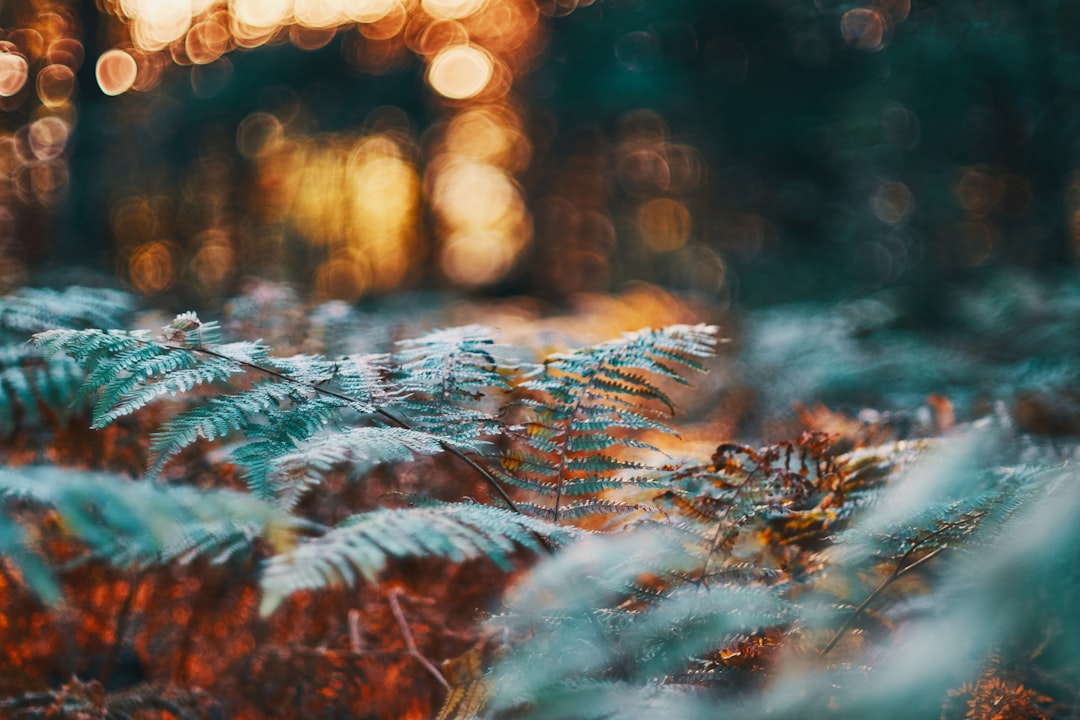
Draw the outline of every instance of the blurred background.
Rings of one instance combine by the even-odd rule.
[[[1063,0],[317,0],[3,0],[0,20],[0,287],[13,288],[44,267],[74,264],[108,274],[155,302],[202,303],[233,294],[246,276],[289,281],[321,300],[378,298],[396,290],[449,289],[483,297],[526,293],[558,303],[576,293],[616,291],[639,279],[736,307],[858,297],[884,290],[916,322],[932,322],[951,288],[1008,267],[1052,274],[1074,269],[1080,246],[1080,178],[1077,149],[1080,91],[1080,4]]]

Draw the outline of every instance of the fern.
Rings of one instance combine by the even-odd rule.
[[[450,692],[444,717],[635,718],[646,707],[659,716],[733,715],[746,718],[936,717],[940,699],[986,665],[988,655],[1004,641],[1043,652],[1038,632],[1049,616],[1071,629],[1076,625],[1071,607],[1080,585],[1073,562],[1079,543],[1072,520],[1080,504],[1074,481],[1059,467],[1009,465],[999,434],[977,434],[928,453],[927,446],[910,444],[837,458],[815,437],[758,449],[724,444],[709,464],[671,472],[671,487],[652,498],[665,513],[647,516],[636,532],[590,539],[536,568],[510,595],[506,611],[488,621],[508,642],[482,666],[460,678]],[[1065,673],[1080,646],[1055,632],[1064,644]],[[867,474],[869,455],[877,455],[882,475]],[[887,634],[898,627],[895,643]]]
[[[298,545],[290,552],[276,556],[268,562],[261,581],[263,592],[261,611],[264,615],[273,611],[284,597],[298,590],[343,584],[351,587],[361,577],[373,582],[390,557],[444,557],[457,562],[484,556],[508,571],[512,567],[508,555],[518,547],[540,552],[545,546],[541,541],[570,542],[577,537],[577,532],[516,513],[477,504],[457,503],[439,506],[404,509],[384,509],[352,517],[321,537]]]
[[[661,386],[662,381],[687,384],[680,371],[685,368],[704,371],[703,360],[713,355],[716,327],[681,325],[629,334],[622,339],[550,357],[518,386],[523,395],[518,401],[526,416],[524,421],[510,429],[518,443],[504,456],[502,477],[513,484],[547,498],[551,505],[544,515],[556,522],[567,516],[566,497],[592,495],[607,488],[650,482],[649,466],[623,457],[620,449],[656,449],[637,438],[641,431],[672,432],[657,406],[673,411],[673,403]],[[601,503],[579,506],[574,515],[617,510],[619,506]]]
[[[52,329],[112,325],[123,321],[130,311],[130,297],[123,293],[109,290],[72,287],[62,291],[26,288],[15,294],[0,298],[0,432],[9,433],[18,428],[32,428],[41,420],[41,409],[46,408],[63,420],[70,415],[70,406],[82,379],[78,365],[67,358],[46,359],[37,348],[24,344],[27,333],[44,331]]]
[[[469,443],[476,437],[493,436],[499,432],[499,423],[494,415],[484,407],[484,401],[492,391],[508,391],[512,388],[504,375],[515,369],[501,358],[507,348],[495,344],[493,329],[472,325],[448,330],[438,330],[417,339],[400,341],[394,358],[394,378],[405,395],[399,406],[414,427],[454,436]],[[455,415],[448,424],[446,414],[449,407],[456,408]]]
[[[224,562],[237,553],[248,552],[259,538],[275,547],[280,547],[309,524],[245,494],[223,490],[201,491],[188,486],[162,487],[140,482],[133,482],[105,473],[81,472],[45,466],[0,470],[0,499],[6,501],[4,552],[18,563],[29,585],[54,603],[59,597],[51,575],[44,572],[36,554],[27,554],[23,544],[29,536],[17,510],[33,507],[50,509],[62,519],[64,535],[87,548],[81,560],[101,560],[122,568],[140,569],[210,555],[214,562]]]
[[[128,294],[114,290],[73,286],[62,291],[40,288],[24,288],[12,295],[0,298],[0,330],[18,336],[20,340],[29,334],[51,329],[111,327],[124,320],[132,308],[132,298]]]

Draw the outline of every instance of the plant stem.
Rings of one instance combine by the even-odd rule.
[[[424,656],[420,652],[406,620],[398,599],[399,591],[396,587],[388,595],[388,600],[406,644],[408,654],[420,663],[447,691],[451,690],[449,683],[440,671]]]

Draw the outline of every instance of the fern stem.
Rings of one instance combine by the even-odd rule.
[[[400,592],[396,587],[388,595],[388,600],[406,644],[408,654],[424,667],[443,687],[447,692],[451,690],[449,683],[443,675],[419,650],[400,605],[398,598]]]
[[[825,657],[839,642],[858,616],[862,614],[885,590],[904,575],[916,569],[936,556],[946,549],[948,545],[941,545],[921,558],[907,565],[899,563],[893,573],[874,589],[847,617],[830,641],[819,653],[819,658]]]
[[[599,366],[597,366],[581,377],[585,382],[583,389],[576,399],[573,406],[568,414],[564,427],[561,445],[560,462],[556,484],[556,495],[553,510],[553,522],[558,523],[559,513],[563,492],[565,468],[569,452],[569,444],[573,422],[579,412],[582,400],[588,393]]]
[[[487,483],[492,486],[512,511],[518,514],[523,513],[509,496],[493,474],[458,449],[440,440],[439,445],[446,451],[464,462],[484,478]],[[403,429],[412,429],[408,423],[382,408],[375,408],[378,414]]]
[[[133,604],[142,582],[148,572],[144,570],[135,573],[131,580],[129,589],[118,614],[113,642],[109,649],[104,665],[99,677],[99,681],[103,686],[107,687],[116,666],[127,632],[131,617]]]
[[[838,643],[851,625],[860,614],[890,586],[904,575],[916,569],[943,551],[948,547],[947,543],[940,546],[918,560],[907,564],[908,559],[919,549],[934,539],[965,522],[969,522],[985,515],[985,510],[966,515],[963,520],[945,523],[938,529],[915,542],[901,557],[892,573],[865,598],[848,616],[829,642],[818,654],[820,659],[831,651]]]
[[[717,527],[711,542],[709,551],[703,564],[701,572],[696,583],[705,587],[709,587],[707,576],[710,564],[718,548],[722,530],[724,526],[722,520],[727,517],[727,513],[730,508],[730,504],[724,511],[723,516],[716,517]],[[760,470],[760,466],[755,466],[747,475],[739,487],[735,497],[737,497],[739,491],[748,486],[756,473]]]
[[[166,343],[164,347],[172,349],[199,353],[234,363],[246,368],[304,388],[313,392],[341,400],[351,405],[357,403],[356,399],[342,393],[323,387],[298,380],[286,374],[252,362],[232,357],[201,346],[193,348],[183,347]],[[462,460],[483,477],[486,482],[495,489],[512,511],[521,515],[521,511],[508,495],[505,490],[493,475],[458,449],[440,440],[439,445],[447,452]],[[374,412],[396,426],[405,429],[413,429],[408,422],[396,416],[383,408],[376,407]]]

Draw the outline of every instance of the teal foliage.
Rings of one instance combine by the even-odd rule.
[[[550,357],[519,384],[518,404],[525,418],[509,429],[516,442],[503,457],[501,478],[546,499],[545,504],[532,506],[551,520],[620,511],[629,506],[587,500],[567,505],[566,498],[589,495],[620,486],[653,483],[653,467],[626,457],[622,449],[656,451],[651,445],[638,439],[642,431],[670,433],[664,413],[673,411],[673,404],[662,383],[688,384],[682,374],[684,369],[705,371],[704,361],[714,353],[716,328],[705,325],[678,325],[658,330],[643,330],[606,343]]]
[[[473,438],[494,436],[500,433],[500,424],[494,413],[501,404],[497,395],[492,399],[492,392],[509,391],[511,386],[507,378],[516,368],[505,357],[507,348],[496,343],[494,329],[474,325],[434,331],[420,338],[398,342],[393,359],[393,376],[404,393],[400,408],[407,414],[413,427],[453,436],[459,441],[472,442]],[[457,409],[452,423],[446,423],[445,408],[449,405]]]
[[[383,509],[351,517],[319,538],[298,545],[292,551],[275,556],[266,565],[262,579],[263,598],[261,610],[265,615],[273,611],[284,597],[298,590],[343,584],[352,586],[361,578],[373,581],[391,557],[442,557],[458,562],[484,556],[506,570],[512,569],[511,555],[518,547],[539,552],[554,543],[563,544],[573,541],[580,534],[571,528],[557,526],[539,519],[489,506],[466,502],[404,509]]]
[[[635,530],[590,538],[538,566],[510,593],[504,612],[488,620],[492,634],[508,639],[481,673],[489,698],[477,718],[637,718],[644,710],[659,717],[822,718],[891,718],[938,717],[951,690],[975,679],[988,664],[1023,658],[1017,667],[1037,688],[1041,678],[1077,680],[1077,621],[1070,607],[1080,596],[1076,559],[1080,546],[1074,518],[1080,506],[1074,471],[1044,453],[1031,463],[1029,446],[993,427],[942,443],[903,443],[860,453],[818,473],[809,463],[779,449],[723,449],[710,465],[675,472],[671,489],[655,496],[666,512],[637,524]],[[845,499],[858,487],[852,512],[832,514],[824,527],[807,521],[824,517],[818,504],[825,493]],[[870,452],[883,474],[872,478],[864,472]],[[755,664],[752,653],[772,647],[772,660]],[[797,547],[813,551],[796,560]],[[803,482],[781,477],[792,470]]]
[[[29,508],[51,509],[62,519],[63,533],[82,544],[86,551],[79,561],[100,560],[121,568],[137,570],[177,562],[188,562],[199,556],[209,556],[213,562],[224,562],[239,554],[250,553],[256,540],[275,534],[293,534],[309,524],[245,493],[222,490],[200,490],[187,486],[163,486],[127,480],[116,475],[42,466],[0,470],[0,497],[5,511],[0,519],[0,550],[20,567],[30,587],[52,602],[60,600],[54,576],[43,557],[27,545],[38,516],[26,514]]]
[[[524,376],[488,328],[473,326],[436,331],[398,344],[394,352],[330,358],[316,355],[278,356],[260,342],[222,342],[218,325],[184,312],[155,334],[145,331],[50,329],[35,335],[34,342],[46,356],[79,364],[86,374],[80,392],[96,397],[92,424],[99,428],[164,397],[193,398],[152,435],[146,479],[123,487],[104,479],[95,490],[88,476],[65,483],[48,479],[39,497],[13,479],[10,492],[55,508],[95,557],[131,567],[213,553],[217,559],[250,549],[259,538],[313,534],[267,560],[262,571],[265,613],[294,591],[374,580],[390,558],[435,556],[457,561],[485,556],[506,570],[516,549],[548,552],[581,536],[580,531],[551,521],[633,510],[633,506],[599,496],[627,482],[615,472],[633,469],[647,486],[646,465],[617,457],[621,449],[649,449],[632,435],[642,429],[668,430],[660,409],[673,406],[661,383],[684,383],[680,369],[699,369],[712,350],[714,327],[682,326],[628,335],[621,340],[549,358],[541,369]],[[358,481],[376,466],[445,453],[459,457],[503,495],[511,511],[471,502],[374,511],[354,516],[332,529],[304,522],[298,514],[302,498],[333,471]],[[531,428],[546,473],[558,450],[565,480],[560,492],[577,500],[548,512],[532,502],[517,508],[488,469],[506,432],[506,403],[515,391],[534,418],[524,427]],[[201,495],[184,486],[161,487],[170,460],[196,442],[236,438],[226,447],[228,459],[240,469],[250,493]],[[96,527],[69,498],[83,493],[85,507],[108,508]],[[544,422],[568,424],[570,431],[545,437]],[[204,503],[215,505],[220,515],[202,513]],[[135,499],[148,508],[136,518]]]
[[[71,287],[62,291],[40,288],[24,288],[13,294],[0,298],[0,433],[8,434],[19,428],[33,428],[41,422],[43,409],[63,420],[79,407],[71,407],[82,381],[82,373],[77,363],[68,357],[47,359],[37,347],[26,345],[26,336],[31,333],[67,328],[107,327],[122,323],[131,312],[131,297],[119,291],[78,287]]]

